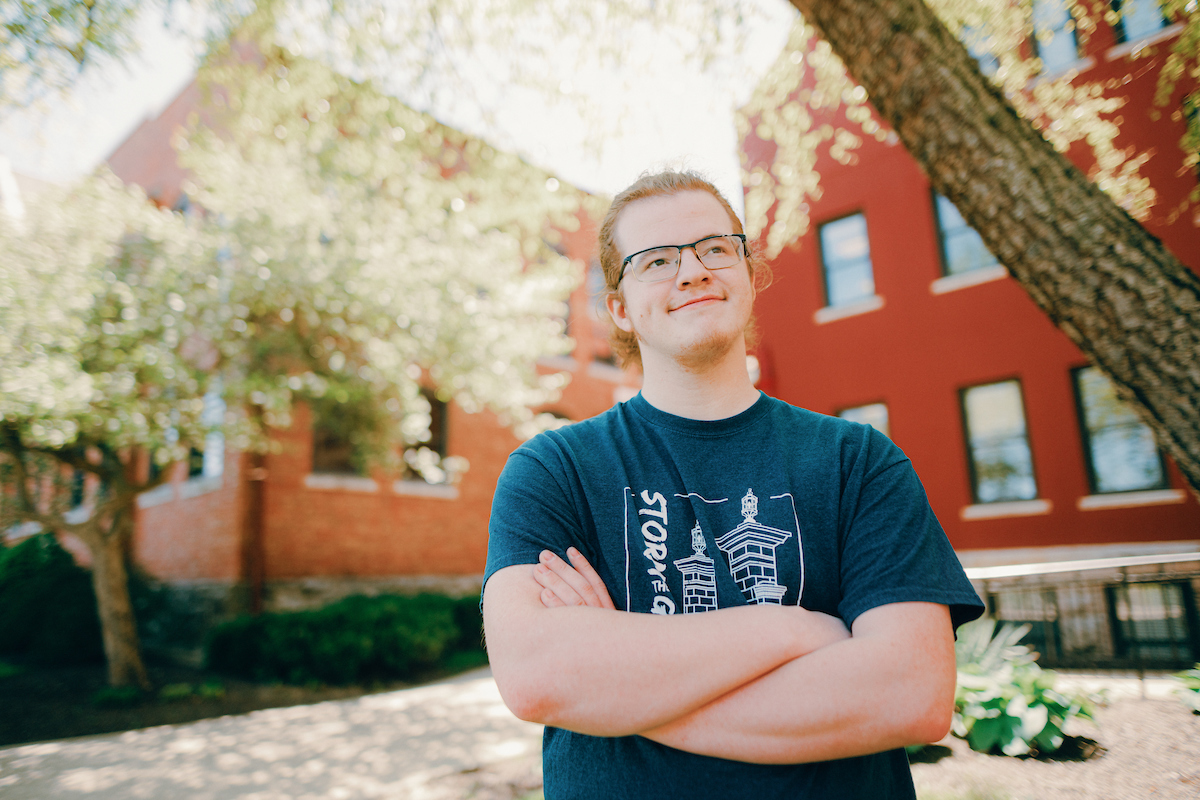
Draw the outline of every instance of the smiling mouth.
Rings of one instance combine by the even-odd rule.
[[[670,310],[673,312],[700,304],[705,304],[711,301],[719,301],[724,299],[716,296],[704,296],[692,299]]]

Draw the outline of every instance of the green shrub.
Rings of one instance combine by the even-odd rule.
[[[1196,714],[1200,714],[1200,662],[1197,662],[1192,669],[1177,673],[1173,676],[1179,685],[1175,687],[1175,694]]]
[[[95,599],[89,573],[77,565],[52,534],[40,534],[28,538],[12,547],[0,548],[0,654],[25,656],[33,663],[51,666],[98,662],[104,659]]]
[[[1035,662],[1036,655],[1018,641],[1030,630],[1028,625],[1017,627],[1007,623],[997,634],[995,620],[983,619],[959,628],[956,652],[958,667],[958,682],[953,732],[967,741],[973,750],[986,753],[998,750],[1006,755],[1015,756],[1034,752],[1044,754],[1056,751],[1063,742],[1062,730],[1068,721],[1076,717],[1091,719],[1093,711],[1092,699],[1083,694],[1066,695],[1054,689],[1057,674],[1040,668]]]
[[[214,680],[209,680],[204,682],[197,687],[196,694],[202,699],[218,699],[224,697],[226,690],[224,684]]]
[[[190,699],[196,692],[193,686],[187,683],[175,683],[165,685],[158,690],[157,697],[160,702],[175,702]]]
[[[19,675],[25,672],[27,668],[18,664],[13,664],[0,659],[0,679]]]
[[[107,709],[130,708],[139,704],[144,698],[144,693],[138,686],[106,687],[96,691],[91,698],[91,702],[96,708]]]
[[[413,597],[389,595],[373,597],[353,596],[318,610],[243,616],[217,627],[209,638],[206,663],[213,669],[259,681],[281,681],[298,685],[315,681],[332,684],[408,678],[442,663],[449,654],[479,647],[478,611],[470,612],[461,601],[437,595],[424,594]]]

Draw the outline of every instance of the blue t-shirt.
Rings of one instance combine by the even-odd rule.
[[[564,555],[574,544],[598,571],[618,609],[644,613],[693,613],[750,603],[783,603],[835,615],[849,626],[865,611],[893,602],[922,601],[949,605],[954,626],[978,617],[983,608],[937,521],[907,457],[888,438],[868,426],[810,412],[763,395],[747,411],[722,421],[697,421],[658,411],[639,395],[597,417],[537,436],[512,453],[498,483],[492,509],[486,577],[507,566],[536,563],[543,548]],[[914,794],[904,751],[802,765],[756,765],[686,753],[637,736],[603,738],[547,727],[542,750],[546,798],[696,797],[715,798],[913,798]]]

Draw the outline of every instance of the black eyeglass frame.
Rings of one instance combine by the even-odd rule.
[[[661,249],[674,248],[678,251],[676,270],[670,278],[662,278],[659,282],[672,279],[677,274],[682,261],[682,250],[691,248],[699,260],[704,263],[695,246],[711,239],[731,237],[735,237],[741,241],[741,261],[745,260],[747,252],[746,245],[746,235],[742,233],[731,233],[729,234],[714,234],[688,244],[676,245],[659,245],[641,250],[631,254],[623,259],[621,273],[618,279],[618,284],[623,280],[630,262],[635,257],[643,253]],[[719,267],[715,269],[721,269],[729,267]],[[705,264],[706,269],[712,269]]]

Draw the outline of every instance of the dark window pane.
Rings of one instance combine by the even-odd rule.
[[[204,474],[204,452],[194,447],[189,449],[188,460],[188,478],[198,477]]]
[[[443,467],[443,460],[447,455],[447,403],[437,398],[433,391],[423,390],[422,395],[429,404],[429,428],[427,436],[421,442],[406,449],[403,455],[405,467],[404,478],[423,481],[434,484],[447,482],[452,478]]]
[[[86,474],[83,470],[77,469],[73,469],[70,488],[70,505],[72,509],[82,505],[85,498],[86,478]]]
[[[1032,457],[1027,437],[1020,384],[1014,380],[969,388],[963,392],[963,402],[976,503],[983,503],[1033,499],[1038,495],[1033,473]]]
[[[354,456],[354,448],[348,438],[319,419],[313,430],[312,473],[360,474]]]
[[[1144,490],[1166,487],[1166,478],[1162,460],[1150,430],[1129,406],[1118,397],[1110,380],[1096,367],[1088,367],[1075,371],[1076,385],[1081,409],[1093,492],[1102,493]]]
[[[822,225],[820,229],[821,252],[826,281],[827,306],[834,307],[850,304],[873,296],[875,292],[865,217],[860,213]]]

